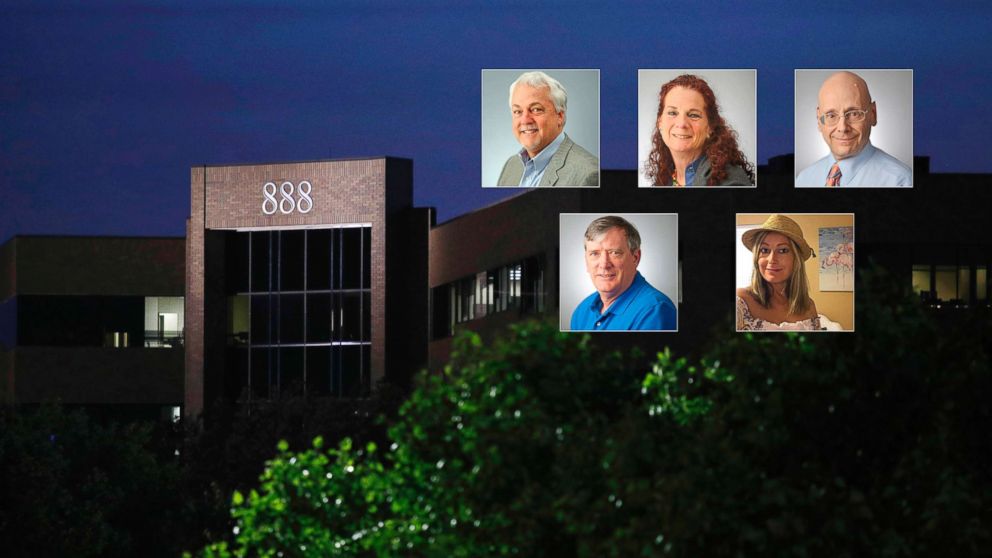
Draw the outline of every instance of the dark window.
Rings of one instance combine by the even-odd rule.
[[[341,304],[338,309],[339,323],[340,328],[339,333],[339,339],[346,341],[360,341],[362,338],[362,332],[361,327],[362,323],[361,308],[361,293],[352,293],[342,293],[340,298]]]
[[[362,312],[361,316],[362,322],[362,340],[371,340],[371,298],[369,292],[362,292]]]
[[[331,293],[312,293],[307,295],[307,343],[329,343],[331,340]]]
[[[249,334],[250,344],[255,345],[267,345],[273,342],[271,327],[274,318],[275,312],[270,309],[270,301],[273,297],[265,294],[251,296],[250,321],[250,330]]]
[[[331,258],[331,229],[307,231],[307,290],[330,290]]]
[[[249,385],[252,397],[268,397],[289,393],[344,396],[363,395],[370,391],[371,295],[371,227],[330,229],[233,232],[228,235],[226,284],[229,304],[228,334],[233,352],[228,352],[225,390],[230,398]]]
[[[74,296],[56,295],[50,296],[22,295],[17,298],[16,312],[17,328],[17,344],[25,346],[45,346],[144,347],[145,325],[145,298],[137,296]]]
[[[279,342],[282,344],[298,344],[304,342],[304,326],[305,322],[304,309],[304,294],[284,294],[279,297],[280,301],[279,314],[280,327]]]
[[[249,234],[232,234],[227,237],[225,244],[225,270],[226,292],[231,293],[244,293],[249,291],[249,256],[250,252],[249,243]]]
[[[341,258],[340,275],[339,273],[340,283],[336,288],[345,289],[361,289],[362,261],[362,237],[361,230],[356,228],[339,229]]]
[[[253,233],[240,233],[250,237],[250,267],[251,271],[250,280],[250,292],[265,292],[269,291],[270,281],[270,257],[271,249],[270,242],[272,233],[266,232],[257,232]]]
[[[283,231],[279,232],[280,240],[280,249],[281,257],[279,261],[280,278],[279,291],[300,291],[304,289],[305,248],[306,236],[305,231]]]
[[[361,285],[363,289],[371,289],[371,259],[370,255],[371,239],[371,228],[365,226],[362,230],[362,244],[363,254],[369,254],[369,256],[362,259],[362,280]]]

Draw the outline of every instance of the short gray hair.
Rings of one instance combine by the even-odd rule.
[[[602,236],[612,228],[620,228],[625,232],[627,240],[628,247],[631,253],[640,249],[641,239],[638,231],[630,222],[618,216],[606,216],[593,220],[585,231],[585,240],[589,242],[594,241]]]
[[[519,84],[525,84],[536,88],[545,87],[549,88],[549,95],[555,107],[556,112],[565,112],[567,107],[567,93],[560,82],[543,72],[539,71],[532,71],[521,74],[511,85],[509,89],[509,104],[512,109],[513,102],[512,99],[514,91]]]

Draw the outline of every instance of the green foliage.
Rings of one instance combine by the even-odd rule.
[[[989,396],[992,392],[987,341],[991,332],[988,314],[974,316],[962,330],[941,326],[881,272],[871,272],[859,287],[858,334],[727,334],[697,364],[662,351],[647,372],[641,357],[599,351],[588,336],[563,334],[544,324],[525,324],[512,328],[508,338],[488,347],[471,333],[458,338],[451,362],[441,374],[424,376],[379,445],[346,441],[326,450],[320,438],[301,453],[282,443],[254,489],[232,497],[233,538],[204,549],[205,556],[749,556],[978,555],[990,543]]]
[[[389,447],[382,453],[374,447],[353,448],[348,440],[329,452],[317,448],[293,454],[282,444],[279,455],[269,463],[258,490],[232,498],[232,514],[236,521],[233,546],[222,542],[207,549],[206,556],[263,555],[277,550],[288,556],[498,556],[590,553],[576,543],[624,533],[624,499],[645,500],[624,478],[629,466],[645,472],[655,466],[652,453],[636,447],[645,432],[666,432],[707,412],[705,398],[688,392],[695,379],[681,382],[668,379],[696,375],[696,369],[663,353],[653,374],[646,379],[641,364],[615,353],[605,354],[593,348],[586,337],[563,334],[543,325],[529,324],[513,328],[510,338],[487,348],[472,334],[459,339],[450,364],[441,375],[427,376],[400,410],[399,417],[389,431]],[[720,373],[707,369],[699,372],[699,385],[716,380]]]
[[[181,502],[177,493],[179,469],[174,461],[157,454],[152,429],[148,426],[93,423],[82,412],[67,412],[57,405],[49,405],[36,410],[21,410],[17,415],[0,411],[0,538],[3,556],[143,556],[176,555],[179,546],[171,539],[175,534]]]
[[[394,415],[401,399],[401,392],[388,384],[377,385],[371,397],[359,399],[324,398],[289,396],[267,401],[247,403],[218,402],[208,410],[201,423],[189,427],[183,438],[182,471],[184,504],[183,515],[184,531],[181,537],[186,548],[195,548],[209,542],[226,540],[233,526],[230,511],[231,496],[237,489],[245,492],[257,482],[278,443],[284,452],[289,446],[300,447],[317,438],[333,444],[348,436],[364,442],[381,442],[385,437],[385,428],[377,418]]]
[[[395,414],[400,393],[382,384],[370,398],[352,400],[291,397],[250,405],[219,404],[211,409],[203,424],[184,427],[170,424],[125,424],[91,419],[83,410],[67,411],[56,403],[36,409],[0,410],[0,556],[176,556],[183,550],[227,538],[233,524],[230,514],[231,493],[255,484],[278,440],[286,437],[294,444],[316,438],[336,443],[347,433],[367,443],[385,438],[385,426],[376,422],[376,416]]]

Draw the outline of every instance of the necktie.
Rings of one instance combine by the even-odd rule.
[[[840,185],[841,172],[837,163],[835,162],[828,172],[827,180],[825,185],[829,187],[836,187]]]

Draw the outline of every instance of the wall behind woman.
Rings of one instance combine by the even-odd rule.
[[[840,324],[843,329],[850,331],[854,329],[854,292],[842,292],[820,291],[820,272],[821,258],[826,257],[834,247],[819,247],[819,228],[831,227],[854,226],[854,214],[793,214],[783,213],[801,226],[805,240],[813,249],[816,255],[805,262],[806,273],[809,280],[810,296],[814,301],[819,313]],[[749,214],[737,214],[737,225],[761,225],[771,214]],[[857,265],[857,236],[855,230],[855,268]]]

